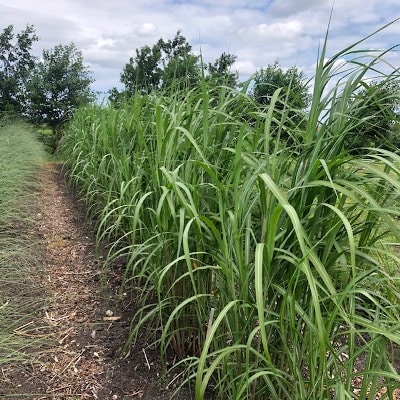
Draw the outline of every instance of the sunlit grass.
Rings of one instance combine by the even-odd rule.
[[[294,113],[284,101],[277,90],[268,109],[262,110],[244,92],[223,88],[202,87],[176,96],[136,96],[120,108],[96,107],[82,109],[76,114],[62,143],[71,180],[88,203],[89,212],[98,223],[98,243],[110,242],[108,265],[120,260],[125,266],[122,291],[133,286],[139,293],[140,308],[133,321],[126,348],[134,341],[139,329],[146,325],[160,345],[163,356],[170,347],[186,369],[188,379],[194,383],[195,398],[201,400],[211,391],[216,399],[372,399],[384,380],[389,390],[400,385],[390,349],[400,341],[399,288],[392,273],[400,261],[395,250],[398,244],[399,155],[374,148],[362,157],[352,156],[344,149],[345,138],[358,122],[349,117],[360,104],[349,101],[370,69],[377,75],[383,55],[361,64],[360,53],[349,47],[326,63],[324,46],[316,68],[312,105],[307,113],[296,111],[308,123],[294,124],[288,117]],[[336,59],[353,57],[342,76],[335,67]],[[333,78],[337,83],[326,95],[326,89]],[[382,73],[381,79],[393,79],[393,75]]]

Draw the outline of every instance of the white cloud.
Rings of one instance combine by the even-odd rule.
[[[142,36],[150,37],[154,36],[157,32],[157,30],[156,26],[152,23],[142,23],[138,28],[138,33]]]
[[[85,60],[93,69],[96,81],[95,89],[106,90],[117,85],[123,67],[135,53],[136,48],[153,44],[160,38],[171,39],[179,29],[193,46],[193,50],[197,52],[201,49],[205,62],[215,60],[223,51],[236,54],[238,58],[235,67],[244,78],[278,59],[283,67],[300,65],[309,76],[313,74],[313,65],[316,61],[318,49],[325,35],[333,0],[134,0],[84,0],[34,0],[0,0],[0,30],[12,23],[19,32],[29,23],[34,25],[41,40],[34,48],[38,56],[43,48],[51,48],[60,43],[66,44],[72,41],[82,50]],[[335,0],[329,35],[327,57],[335,53],[400,15],[398,0]],[[396,23],[364,44],[365,48],[386,48],[394,45],[400,34],[400,23]],[[399,64],[399,56],[391,56],[391,62]]]
[[[236,61],[233,67],[233,69],[238,71],[243,77],[247,78],[251,76],[258,68],[256,65],[254,65],[252,61],[248,60],[238,60],[240,61]]]
[[[306,10],[315,9],[325,8],[326,5],[330,3],[330,1],[324,0],[300,0],[302,1],[294,0],[274,0],[272,4],[269,9],[272,14],[276,16],[285,17],[293,15],[301,12]]]
[[[265,23],[245,28],[241,28],[238,33],[240,37],[244,40],[257,43],[261,42],[270,41],[277,41],[284,42],[291,41],[295,39],[303,33],[303,27],[301,22],[295,20],[291,20],[286,22],[278,22],[270,24],[265,24]]]

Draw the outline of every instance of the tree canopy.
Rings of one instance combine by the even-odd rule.
[[[82,53],[76,47],[74,43],[67,45],[57,45],[54,49],[48,50],[44,50],[42,60],[36,64],[27,87],[29,95],[29,100],[26,106],[26,111],[32,120],[39,123],[45,123],[52,127],[55,131],[69,118],[78,107],[90,101],[94,98],[90,86],[93,81],[90,70],[84,65]]]
[[[276,90],[280,88],[278,99],[274,106],[275,110],[282,115],[278,118],[284,117],[282,113],[285,113],[286,122],[286,126],[303,127],[306,122],[305,112],[310,102],[310,96],[308,88],[308,82],[303,72],[294,66],[286,70],[281,67],[279,61],[275,61],[275,63],[268,65],[266,69],[262,69],[255,74],[254,80],[254,84],[251,95],[263,108],[269,105]],[[287,132],[286,136],[287,140],[291,133]]]
[[[136,56],[130,58],[129,63],[126,64],[121,75],[121,81],[125,86],[126,91],[129,93],[134,93],[137,91],[143,93],[148,93],[159,87],[162,74],[162,71],[159,65],[161,58],[161,50],[156,45],[151,48],[149,46],[145,46],[140,49],[136,49]]]
[[[39,40],[32,25],[28,25],[20,32],[14,32],[14,25],[8,25],[0,34],[0,116],[5,113],[23,116],[36,123],[48,125],[57,133],[61,125],[72,116],[76,109],[95,99],[90,87],[93,80],[91,71],[84,63],[82,54],[73,43],[66,45],[59,44],[52,49],[45,49],[40,60],[32,54],[32,45]],[[228,86],[234,88],[238,86],[238,72],[233,69],[237,56],[224,52],[212,62],[204,63],[201,56],[194,52],[192,46],[179,30],[172,39],[165,40],[161,38],[151,46],[147,45],[136,50],[134,55],[124,67],[119,78],[125,89],[121,92],[115,88],[109,91],[109,101],[116,102],[122,97],[129,97],[137,93],[146,95],[159,90],[167,94],[186,88],[191,89],[199,86],[204,77],[210,87]],[[382,82],[361,82],[359,90],[353,95],[349,105],[349,116],[354,122],[354,129],[345,141],[349,150],[355,152],[366,146],[378,146],[397,149],[400,145],[399,101],[400,95],[400,84],[397,76],[390,76]],[[293,127],[302,129],[307,119],[307,110],[310,100],[307,80],[303,72],[295,66],[285,70],[277,61],[255,73],[249,94],[263,108],[269,105],[277,89],[281,89],[274,108],[277,117],[284,117],[288,136]]]
[[[360,90],[352,97],[350,108],[350,115],[354,122],[354,127],[352,133],[347,139],[347,146],[350,151],[355,152],[360,152],[362,147],[374,146],[392,149],[397,151],[400,143],[399,136],[399,128],[400,84],[397,79],[390,78],[382,81],[361,82]]]
[[[48,125],[56,132],[63,122],[70,118],[76,109],[94,98],[90,86],[93,81],[89,68],[84,65],[82,54],[76,47],[74,43],[67,45],[58,45],[53,49],[44,49],[41,61],[32,54],[32,46],[38,39],[33,26],[29,25],[19,33],[15,33],[13,25],[8,25],[0,35],[0,113],[11,114],[24,117],[35,123],[44,123]]]
[[[151,47],[147,45],[139,49],[136,49],[136,55],[130,58],[129,62],[125,65],[121,74],[121,81],[124,85],[125,89],[122,94],[114,87],[110,92],[110,97],[111,101],[115,101],[122,95],[130,96],[137,92],[144,94],[148,94],[155,90],[161,89],[165,92],[179,90],[183,88],[192,88],[199,84],[202,76],[202,65],[200,56],[193,53],[192,47],[184,36],[178,31],[173,39],[165,40],[161,38]],[[204,66],[204,70],[208,70],[208,78],[217,84],[227,84],[233,87],[237,84],[238,73],[229,71],[237,57],[227,53],[223,53],[217,60]]]
[[[162,38],[158,41],[157,46],[161,49],[163,56],[161,59],[162,67],[162,77],[161,88],[165,90],[173,89],[174,90],[186,87],[192,88],[199,82],[201,74],[201,68],[199,62],[199,56],[194,55],[192,51],[192,47],[179,30],[173,40],[164,41]]]
[[[252,95],[256,101],[263,105],[268,105],[270,102],[273,95],[277,89],[282,88],[282,96],[287,97],[287,103],[291,105],[291,107],[299,109],[305,109],[308,105],[310,100],[310,96],[308,92],[307,80],[303,72],[294,66],[285,71],[280,65],[279,61],[274,61],[276,62],[257,72],[254,79],[254,85]],[[283,103],[281,103],[281,107],[283,107]]]
[[[232,67],[236,60],[238,56],[223,52],[220,57],[216,59],[213,63],[208,63],[207,69],[209,74],[208,79],[212,81],[217,85],[225,85],[231,87],[237,86],[238,76],[238,71],[232,71]]]
[[[36,59],[31,53],[32,46],[38,39],[33,26],[29,25],[19,33],[15,34],[13,25],[8,25],[0,35],[0,112],[17,113],[21,113],[22,103],[24,102],[26,95],[25,85],[35,64]]]

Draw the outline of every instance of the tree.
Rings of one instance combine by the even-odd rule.
[[[237,56],[227,53],[223,52],[220,57],[215,60],[214,63],[209,63],[207,67],[208,73],[208,80],[212,81],[217,85],[225,85],[233,88],[237,86],[238,75],[237,71],[232,72],[231,69],[237,58]]]
[[[21,113],[22,104],[25,100],[25,84],[35,63],[35,58],[31,53],[31,49],[34,42],[38,40],[33,26],[29,25],[21,32],[15,35],[13,25],[9,25],[0,35],[0,112]]]
[[[303,119],[299,112],[306,109],[310,101],[310,96],[308,92],[307,80],[303,72],[296,67],[292,67],[285,71],[283,70],[278,61],[269,66],[265,69],[261,69],[255,76],[252,94],[255,100],[263,106],[269,105],[273,95],[277,89],[282,88],[279,100],[274,107],[278,110],[289,109],[288,116],[291,121],[296,124]]]
[[[178,89],[187,86],[192,86],[198,83],[200,79],[199,57],[193,54],[191,45],[187,42],[186,38],[178,31],[173,40],[164,41],[161,37],[156,44],[151,47],[147,46],[142,47],[140,50],[136,49],[136,56],[130,58],[129,63],[126,64],[121,75],[121,81],[125,87],[125,91],[129,96],[136,92],[147,94],[157,89],[172,90]],[[119,98],[121,93],[113,91],[112,94],[113,98]]]
[[[29,100],[26,105],[26,112],[35,123],[45,123],[49,125],[57,135],[55,139],[59,139],[60,127],[70,117],[77,108],[89,102],[94,98],[90,85],[93,81],[90,70],[84,65],[81,51],[78,51],[74,43],[67,45],[58,45],[53,49],[43,51],[43,58],[36,66],[27,85],[27,90],[29,94]]]
[[[202,66],[200,62],[200,57],[194,54],[191,46],[179,30],[173,39],[165,41],[162,37],[151,47],[145,46],[140,49],[136,49],[136,53],[135,57],[131,57],[129,61],[125,66],[121,75],[121,82],[125,85],[125,90],[121,93],[114,87],[109,93],[109,100],[113,103],[117,103],[123,98],[137,92],[144,94],[148,94],[155,90],[173,91],[180,90],[184,88],[192,88],[199,84],[202,76]],[[209,73],[208,79],[219,85],[224,84],[232,87],[236,85],[237,76],[237,72],[230,72],[230,68],[236,60],[236,56],[224,52],[214,63],[210,63],[206,67]]]
[[[121,75],[121,81],[125,86],[127,92],[131,94],[136,92],[149,93],[159,87],[160,83],[162,70],[159,65],[161,58],[161,51],[158,45],[154,45],[151,49],[149,46],[143,46],[140,50],[136,49],[136,56],[133,58],[131,57],[128,64],[126,64]]]
[[[114,87],[108,91],[108,101],[112,104],[116,106],[118,106],[126,100],[127,95],[128,97],[128,92],[126,91],[120,91],[115,87]]]
[[[163,66],[162,81],[161,87],[166,90],[179,90],[186,87],[193,87],[200,82],[201,72],[199,61],[199,56],[194,55],[192,51],[192,46],[188,43],[186,38],[178,31],[173,40],[164,41],[163,39],[160,39],[157,44],[164,54],[161,60]]]
[[[400,143],[399,131],[398,127],[399,115],[400,82],[390,77],[382,82],[361,82],[361,88],[354,96],[350,103],[350,116],[354,123],[354,127],[351,135],[346,138],[346,144],[348,149],[352,152],[360,152],[362,147],[376,146],[398,151],[398,146]]]

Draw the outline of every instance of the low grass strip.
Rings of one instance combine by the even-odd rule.
[[[41,298],[38,278],[40,271],[40,261],[37,250],[38,243],[33,234],[33,217],[36,212],[34,208],[34,191],[36,184],[35,176],[38,168],[44,160],[44,152],[34,133],[29,126],[21,123],[0,122],[0,371],[0,394],[2,398],[12,396],[12,388],[22,370],[29,369],[33,362],[35,353],[38,349],[38,335],[30,335],[36,328],[33,315],[41,306]]]

